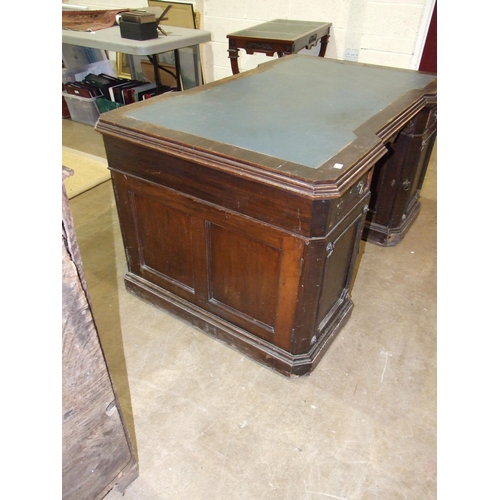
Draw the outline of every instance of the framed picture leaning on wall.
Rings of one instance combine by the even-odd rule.
[[[180,80],[181,90],[192,88],[204,84],[204,79],[199,46],[193,46],[180,49],[175,51],[159,54],[158,59],[160,69],[161,81],[166,85],[171,85],[177,78],[176,68],[180,67]],[[200,14],[191,3],[163,1],[159,0],[149,0],[147,10],[153,11],[158,19],[163,15],[160,25],[168,35],[168,26],[196,29],[200,29]],[[150,79],[150,70],[151,62],[146,58],[138,59],[134,56],[134,68],[137,76],[146,79]],[[127,56],[123,54],[117,53],[117,76],[130,77],[131,73]]]

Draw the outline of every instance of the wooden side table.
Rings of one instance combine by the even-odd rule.
[[[331,23],[276,19],[250,28],[228,34],[229,44],[228,50],[233,74],[239,74],[238,57],[239,49],[244,49],[248,55],[255,52],[264,53],[268,56],[273,56],[276,52],[279,57],[296,53],[305,48],[309,49],[320,42],[320,48],[319,57],[324,57],[327,48]]]

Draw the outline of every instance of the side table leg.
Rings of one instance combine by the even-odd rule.
[[[238,57],[239,49],[237,48],[229,48],[228,51],[233,75],[240,74],[238,62]]]
[[[176,75],[177,87],[179,91],[183,91],[184,89],[182,80],[182,76],[180,60],[179,51],[180,50],[176,49],[174,51],[174,56],[176,71]]]
[[[330,35],[329,34],[322,37],[321,36],[320,43],[320,50],[318,56],[319,57],[324,57],[326,52],[327,47]]]
[[[161,88],[161,78],[159,73],[159,69],[158,58],[157,54],[153,54],[152,57],[152,62],[154,70],[154,77],[157,91],[159,92]]]

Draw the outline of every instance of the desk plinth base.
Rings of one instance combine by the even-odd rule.
[[[365,241],[385,247],[396,246],[401,242],[417,218],[421,208],[421,203],[416,201],[406,215],[406,216],[402,222],[398,227],[389,227],[369,221],[369,217],[368,215],[362,237]]]
[[[318,342],[313,345],[309,352],[298,355],[294,355],[279,348],[271,343],[259,338],[229,322],[129,272],[125,276],[125,284],[127,291],[151,304],[171,313],[188,322],[210,336],[222,341],[226,344],[256,361],[278,372],[287,377],[303,376],[311,373],[320,361],[337,335],[347,322],[352,312],[353,304],[350,298],[346,297],[330,325],[325,330]]]

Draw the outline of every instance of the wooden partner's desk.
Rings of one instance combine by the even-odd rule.
[[[168,94],[102,114],[96,128],[103,134],[128,263],[125,279],[127,289],[149,302],[174,313],[253,358],[288,376],[310,373],[347,320],[353,306],[350,296],[353,271],[370,201],[370,185],[375,166],[387,152],[386,143],[400,144],[399,136],[407,129],[421,128],[436,103],[436,78],[432,75],[307,56],[293,55],[264,64],[257,69],[179,94]]]

